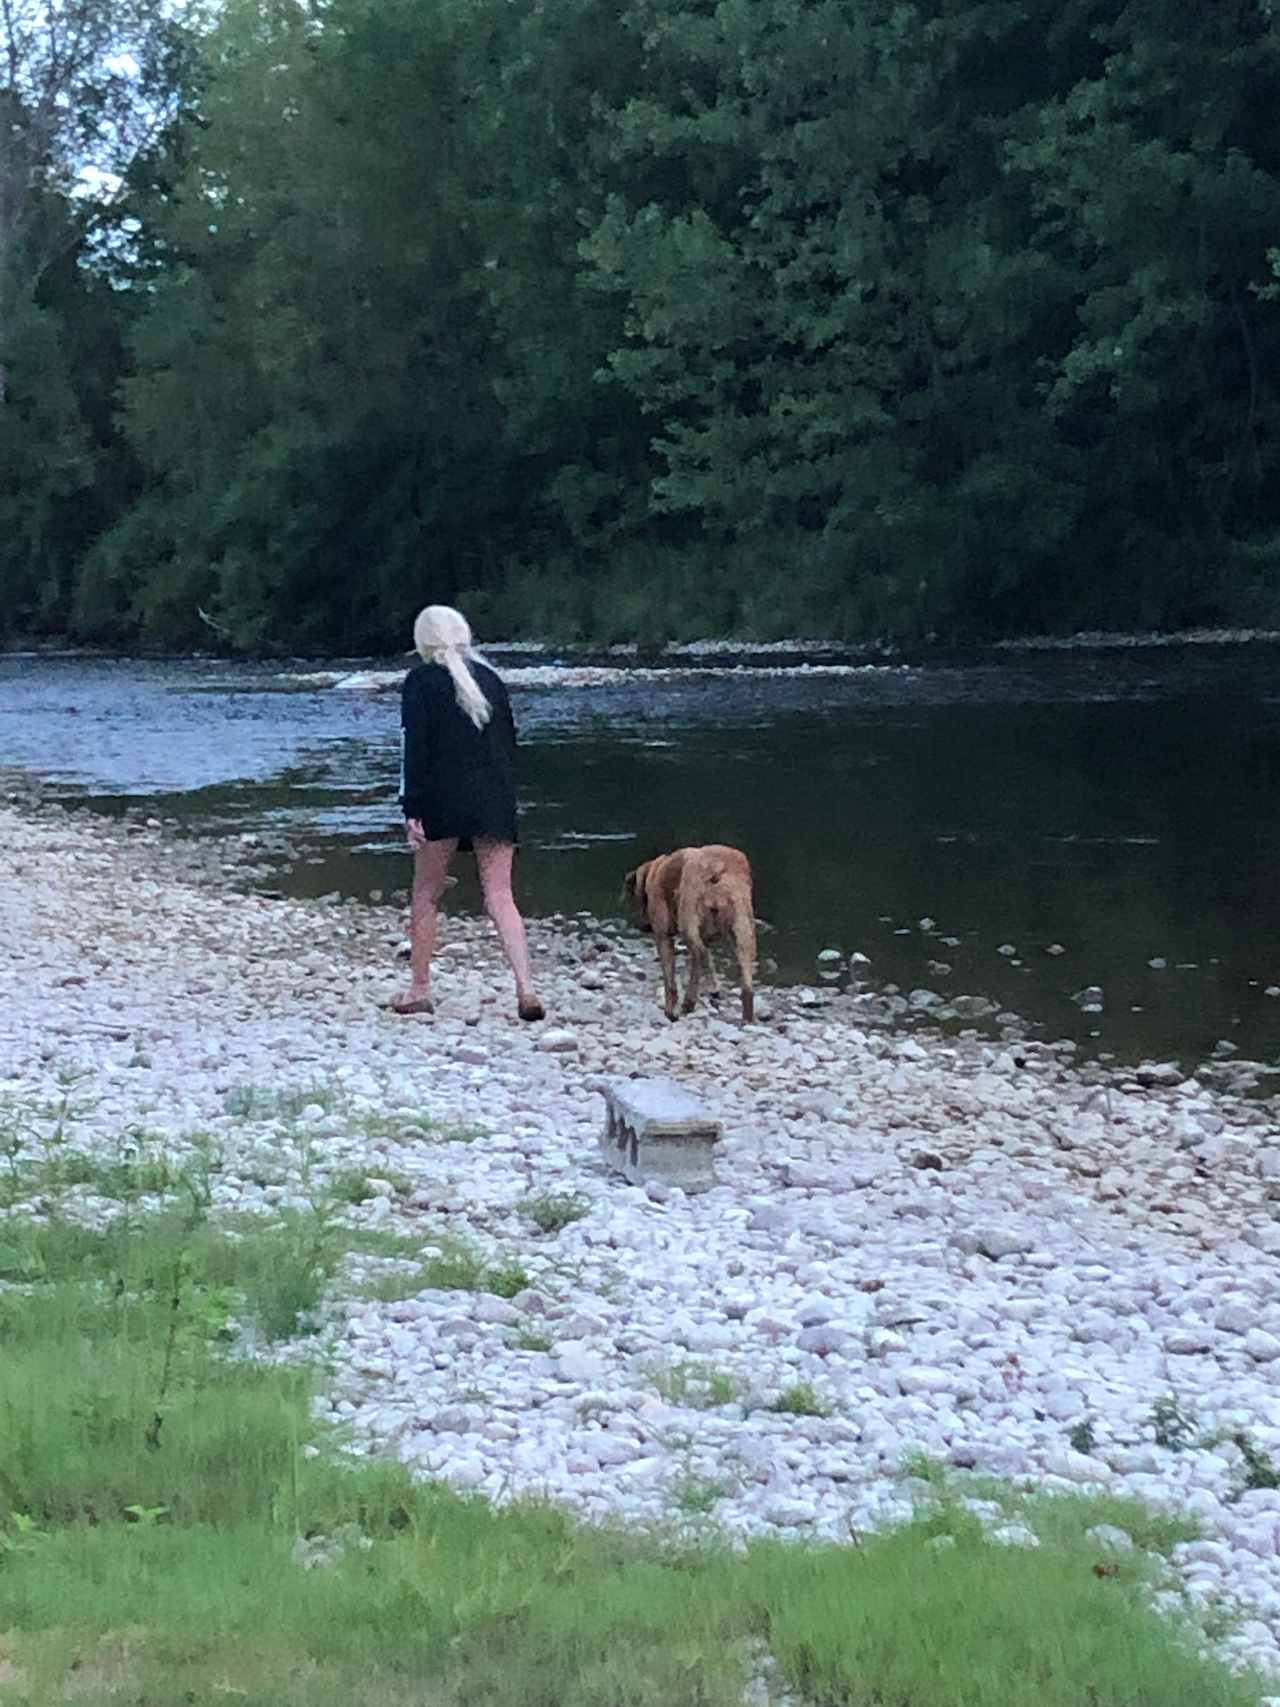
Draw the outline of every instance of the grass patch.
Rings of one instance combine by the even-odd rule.
[[[1256,1490],[1270,1490],[1280,1487],[1280,1470],[1270,1455],[1246,1434],[1238,1433],[1231,1437],[1242,1455],[1242,1470],[1234,1496],[1237,1500],[1244,1492]]]
[[[424,1136],[434,1142],[450,1142],[471,1143],[486,1135],[486,1129],[474,1124],[452,1125],[425,1114],[398,1112],[387,1112],[376,1109],[361,1108],[345,1110],[343,1124],[347,1133],[357,1133],[371,1140],[387,1140],[409,1143],[420,1140]]]
[[[199,1707],[473,1707],[738,1707],[751,1643],[767,1638],[787,1687],[835,1707],[1022,1707],[1033,1694],[1038,1707],[1254,1707],[1259,1688],[1199,1655],[1142,1598],[1155,1564],[1144,1554],[1116,1556],[1114,1572],[1100,1578],[1089,1526],[1115,1520],[1140,1543],[1173,1544],[1169,1522],[1117,1501],[1008,1498],[1042,1539],[1035,1550],[996,1547],[947,1488],[904,1529],[853,1548],[754,1543],[741,1555],[705,1542],[692,1552],[618,1529],[578,1527],[564,1514],[531,1502],[502,1510],[413,1481],[397,1467],[332,1454],[313,1417],[313,1372],[235,1357],[226,1343],[285,1238],[311,1251],[309,1227],[237,1227],[229,1237],[174,1213],[93,1233],[64,1226],[5,1228],[11,1286],[0,1294],[0,1692],[15,1707],[179,1702]],[[737,1387],[718,1370],[683,1364],[671,1392],[716,1396]],[[705,1517],[724,1490],[690,1474],[672,1488],[678,1510]],[[939,1533],[955,1543],[941,1552],[926,1546]]]
[[[464,1240],[452,1240],[441,1244],[437,1252],[423,1264],[424,1284],[428,1289],[486,1292],[508,1300],[530,1285],[529,1275],[518,1262],[510,1259],[492,1262]]]
[[[1088,1416],[1074,1423],[1068,1433],[1068,1443],[1072,1450],[1086,1456],[1091,1456],[1097,1448],[1097,1440],[1092,1421]]]
[[[9,1207],[28,1198],[56,1197],[76,1187],[87,1186],[97,1195],[121,1202],[131,1202],[145,1195],[170,1195],[186,1186],[189,1176],[187,1170],[176,1167],[162,1156],[126,1152],[109,1161],[70,1146],[51,1148],[10,1168],[0,1176],[0,1206]]]
[[[137,1220],[122,1217],[100,1230],[60,1221],[0,1224],[0,1280],[52,1286],[91,1278],[104,1293],[127,1298],[169,1296],[165,1289],[176,1275],[184,1294],[196,1300],[214,1296],[269,1342],[312,1331],[320,1298],[344,1252],[336,1229],[321,1218],[307,1213],[289,1213],[276,1223],[232,1222],[219,1232],[174,1213]],[[0,1296],[0,1311],[12,1311],[20,1292]]]
[[[757,1591],[768,1606],[771,1648],[789,1682],[816,1700],[856,1707],[1023,1707],[1032,1698],[1041,1707],[1188,1707],[1195,1703],[1256,1703],[1258,1680],[1237,1679],[1203,1660],[1144,1604],[1148,1566],[1117,1562],[1099,1576],[1097,1550],[1080,1525],[1097,1520],[1082,1501],[1050,1522],[1054,1501],[1037,1506],[1039,1548],[993,1544],[975,1518],[955,1509],[920,1517],[900,1530],[872,1540],[854,1554],[839,1548],[800,1550],[773,1545],[752,1549]],[[935,1551],[924,1543],[946,1533],[954,1545]]]
[[[710,1516],[719,1502],[726,1497],[730,1490],[727,1484],[714,1479],[702,1476],[690,1471],[680,1474],[672,1483],[669,1491],[672,1505],[681,1515],[692,1518]]]
[[[716,1408],[736,1402],[742,1394],[742,1384],[734,1375],[699,1360],[687,1360],[650,1371],[650,1378],[657,1393],[671,1405],[700,1410]]]
[[[510,1342],[515,1349],[536,1353],[547,1353],[551,1351],[554,1343],[552,1337],[544,1332],[529,1328],[521,1328],[513,1336]]]
[[[772,1412],[811,1417],[829,1417],[832,1413],[832,1406],[824,1400],[810,1383],[801,1382],[784,1389],[767,1408]]]
[[[366,1295],[384,1302],[399,1301],[429,1290],[484,1292],[509,1300],[530,1285],[530,1277],[521,1265],[513,1260],[491,1261],[464,1239],[450,1238],[439,1242],[436,1251],[412,1269],[392,1270],[372,1278],[365,1287]],[[402,1250],[387,1250],[386,1255],[410,1254]],[[416,1245],[411,1254],[419,1255]]]
[[[27,1199],[57,1197],[76,1187],[87,1186],[100,1195],[125,1201],[149,1194],[163,1195],[178,1190],[202,1174],[206,1177],[212,1165],[212,1142],[202,1133],[187,1140],[199,1154],[191,1167],[178,1169],[163,1156],[164,1138],[136,1124],[123,1129],[117,1138],[117,1154],[112,1158],[80,1148],[71,1138],[78,1120],[95,1106],[95,1099],[80,1097],[75,1089],[80,1076],[69,1075],[59,1096],[44,1100],[0,1099],[0,1208],[9,1208]]]
[[[917,1449],[905,1454],[899,1467],[899,1474],[906,1479],[921,1481],[940,1491],[949,1485],[950,1478],[948,1468],[938,1459]],[[968,1482],[967,1487],[974,1485]]]
[[[225,1112],[235,1118],[251,1122],[282,1121],[291,1123],[297,1121],[305,1109],[315,1106],[328,1113],[338,1105],[339,1095],[331,1085],[318,1084],[292,1089],[244,1084],[233,1088],[224,1099]]]
[[[1066,1546],[1095,1526],[1106,1525],[1125,1531],[1141,1552],[1169,1558],[1177,1545],[1197,1539],[1202,1532],[1199,1522],[1189,1514],[1157,1511],[1128,1496],[1104,1494],[1094,1495],[1062,1495],[1049,1499],[1033,1494],[1010,1495],[1006,1492],[1004,1502],[1012,1515],[1020,1517],[1048,1544]]]
[[[357,1134],[372,1141],[413,1142],[425,1137],[434,1142],[472,1142],[486,1134],[483,1127],[471,1125],[454,1126],[425,1114],[354,1106],[344,1088],[322,1082],[295,1089],[280,1089],[249,1084],[237,1086],[224,1098],[224,1111],[238,1119],[254,1123],[273,1122],[295,1125],[309,1106],[338,1117],[343,1131],[350,1135]]]
[[[371,1200],[376,1195],[366,1172],[360,1169],[349,1169],[336,1174],[329,1182],[328,1195],[334,1203],[350,1206],[355,1206]]]
[[[1184,1406],[1175,1393],[1170,1392],[1156,1400],[1153,1406],[1150,1420],[1155,1442],[1158,1446],[1176,1452],[1185,1450],[1194,1444],[1200,1431],[1195,1412]]]
[[[523,1213],[545,1234],[555,1234],[589,1214],[590,1206],[586,1199],[575,1193],[542,1192],[525,1199],[520,1206]]]

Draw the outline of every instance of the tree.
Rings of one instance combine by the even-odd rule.
[[[109,490],[115,474],[114,390],[120,373],[122,306],[93,264],[95,243],[110,226],[108,207],[123,174],[173,116],[184,38],[179,8],[162,0],[0,0],[0,571],[6,588],[4,627],[39,631],[66,621],[75,563],[110,517]]]

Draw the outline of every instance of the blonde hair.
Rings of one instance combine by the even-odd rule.
[[[441,664],[453,679],[458,705],[478,729],[484,728],[492,714],[491,706],[470,668],[470,662],[479,656],[473,650],[470,626],[460,612],[448,606],[432,605],[420,610],[414,625],[413,637],[416,650],[424,661]]]

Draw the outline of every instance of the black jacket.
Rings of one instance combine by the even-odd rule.
[[[483,664],[471,663],[473,675],[492,707],[492,716],[483,729],[478,729],[457,702],[453,680],[443,665],[422,663],[410,670],[402,687],[402,752],[400,798],[405,817],[421,820],[428,840],[456,839],[467,849],[478,836],[514,843],[517,839],[514,767],[516,740],[514,722],[507,690],[496,673]]]

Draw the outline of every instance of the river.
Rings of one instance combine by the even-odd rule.
[[[648,855],[683,843],[728,840],[752,856],[770,978],[820,982],[817,954],[828,948],[865,953],[876,984],[985,996],[1093,1052],[1197,1061],[1224,1039],[1246,1056],[1273,1062],[1280,1052],[1280,649],[1254,646],[1000,656],[831,676],[753,673],[630,680],[602,687],[517,689],[514,698],[523,744],[520,892],[530,913],[616,913],[623,871]],[[0,763],[40,773],[67,795],[106,812],[137,804],[192,831],[257,832],[277,854],[276,886],[294,893],[392,897],[409,876],[395,806],[398,706],[394,695],[278,690],[281,666],[204,661],[156,662],[13,655],[0,658]],[[477,905],[466,867],[453,905]],[[1102,1011],[1085,1011],[1079,992],[1099,986]]]

